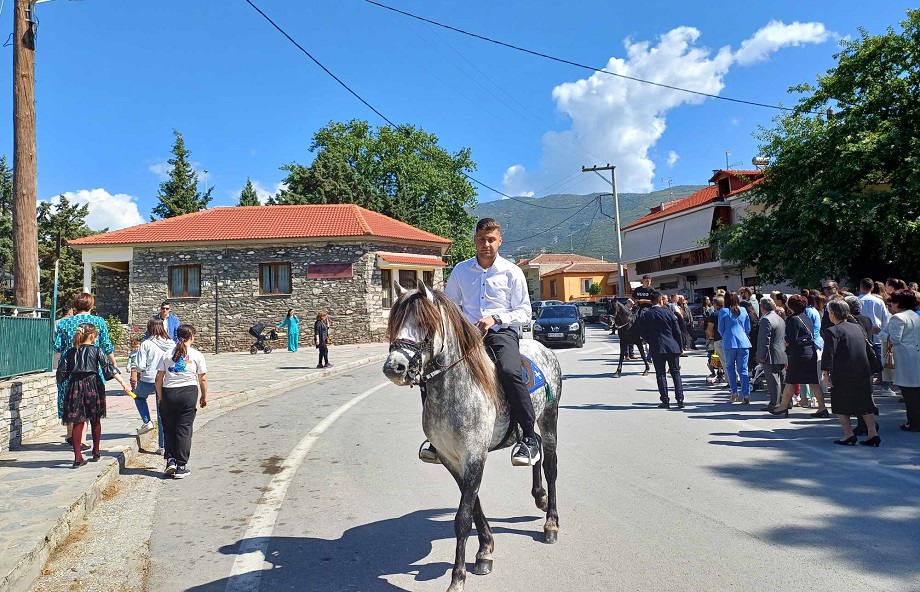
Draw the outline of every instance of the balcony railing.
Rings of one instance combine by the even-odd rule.
[[[693,266],[713,262],[718,260],[718,254],[710,247],[695,250],[638,262],[636,264],[636,271],[639,275]]]

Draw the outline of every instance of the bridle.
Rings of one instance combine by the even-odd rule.
[[[401,350],[405,354],[410,354],[407,375],[410,386],[419,386],[424,392],[427,381],[450,370],[464,361],[472,353],[472,349],[456,360],[442,367],[438,359],[443,355],[443,349],[436,355],[433,350],[433,343],[430,337],[426,337],[423,341],[419,342],[403,338],[396,339],[389,347],[389,351]],[[423,358],[425,353],[430,354],[431,359],[428,363],[423,365]],[[432,367],[431,371],[424,371]]]

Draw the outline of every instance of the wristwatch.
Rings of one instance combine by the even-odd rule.
[[[492,317],[495,322],[496,325],[502,325],[503,323],[499,315],[497,314],[493,314]]]

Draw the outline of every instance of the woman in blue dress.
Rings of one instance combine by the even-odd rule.
[[[293,313],[293,309],[288,309],[286,318],[279,324],[279,328],[287,328],[288,332],[288,351],[293,352],[298,351],[299,341],[299,324],[300,318]]]
[[[100,347],[111,363],[115,365],[114,347],[110,339],[106,321],[100,316],[89,314],[95,303],[93,295],[88,293],[81,293],[76,296],[74,300],[75,315],[60,319],[56,325],[54,344],[54,351],[62,355],[71,347],[76,329],[83,323],[93,324],[98,330],[98,336],[94,344]],[[59,419],[63,419],[64,398],[67,391],[69,380],[57,383],[58,394],[57,401],[57,410]],[[72,444],[73,424],[67,423],[67,444]]]

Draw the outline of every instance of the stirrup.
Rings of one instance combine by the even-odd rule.
[[[538,436],[537,441],[537,451],[535,456],[530,455],[529,447],[525,446],[522,439],[512,450],[512,455],[511,460],[513,466],[535,466],[542,458],[541,452],[542,444],[541,440]],[[519,457],[517,453],[523,450],[525,453],[527,458]]]
[[[428,440],[425,440],[420,447],[418,454],[419,459],[430,464],[442,464],[436,449]]]

